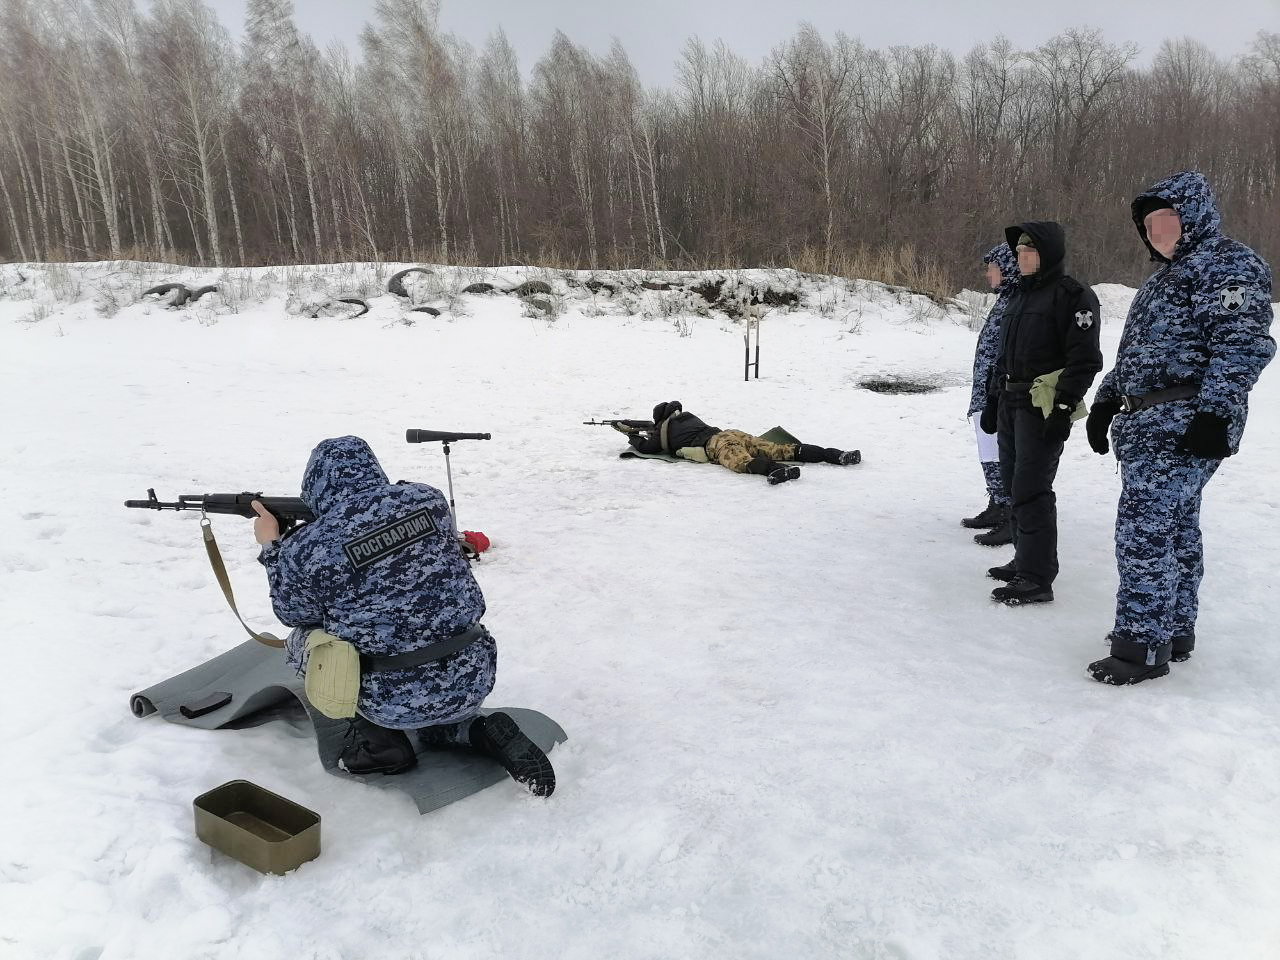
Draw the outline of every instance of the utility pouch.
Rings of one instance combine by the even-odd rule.
[[[305,648],[308,653],[304,687],[306,695],[311,704],[325,716],[334,719],[347,719],[355,716],[361,677],[359,654],[354,646],[320,629],[310,631],[306,639]]]
[[[682,447],[675,451],[675,455],[679,458],[701,463],[705,463],[710,462],[705,447]]]

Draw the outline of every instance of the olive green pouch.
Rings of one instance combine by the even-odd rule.
[[[308,656],[304,688],[308,700],[320,713],[332,719],[354,718],[360,687],[360,665],[359,654],[353,645],[317,628],[308,634],[306,641]]]
[[[1033,405],[1038,408],[1047,419],[1052,412],[1056,396],[1056,388],[1059,377],[1064,370],[1060,369],[1035,378],[1030,389],[1030,397]],[[1073,422],[1087,416],[1088,408],[1084,401],[1080,401],[1073,411],[1070,418]]]

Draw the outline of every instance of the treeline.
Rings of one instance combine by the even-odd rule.
[[[1280,252],[1280,34],[1259,31],[1248,54],[1227,62],[1191,38],[1165,39],[1148,69],[1137,68],[1137,47],[1110,43],[1097,29],[1071,30],[1023,52],[999,36],[958,58],[932,45],[873,50],[855,39],[803,26],[757,65],[721,46],[688,40],[669,88],[645,90],[620,43],[600,58],[558,34],[525,83],[508,40],[499,32],[479,51],[440,29],[434,0],[379,0],[354,58],[341,46],[322,53],[295,27],[289,0],[249,0],[244,40],[238,46],[199,0],[156,0],[145,14],[130,0],[2,0],[0,7],[0,258],[27,260],[141,258],[223,265],[380,259],[466,263],[532,263],[581,268],[785,266],[865,276],[937,290],[973,281],[976,260],[1013,219],[1054,218],[1067,224],[1072,267],[1082,278],[1134,283],[1149,269],[1128,217],[1128,199],[1150,181],[1183,167],[1204,170],[1218,190],[1229,231],[1275,262]]]

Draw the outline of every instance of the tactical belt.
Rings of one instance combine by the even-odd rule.
[[[1127,413],[1132,413],[1153,405],[1175,400],[1194,398],[1199,395],[1199,387],[1194,385],[1182,385],[1160,390],[1154,391],[1141,395],[1124,395],[1120,397],[1120,412]]]
[[[1026,392],[1031,390],[1034,382],[1014,382],[1006,380],[1004,388],[1007,392]]]
[[[362,654],[360,658],[362,670],[368,672],[379,672],[406,669],[420,666],[439,660],[459,651],[477,640],[489,636],[488,632],[482,624],[478,623],[463,632],[450,637],[435,641],[421,648],[401,654],[389,655],[372,655]]]

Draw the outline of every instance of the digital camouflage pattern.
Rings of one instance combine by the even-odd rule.
[[[1000,331],[1003,314],[1020,276],[1015,254],[1005,242],[993,247],[982,259],[983,264],[997,264],[1003,279],[994,292],[998,295],[978,335],[973,370],[971,397],[968,413],[971,417],[981,414],[986,401],[1000,347]],[[1007,506],[1011,500],[1005,491],[998,460],[981,463],[987,494],[992,501],[1001,506]]]
[[[406,653],[466,629],[479,621],[485,610],[483,595],[453,537],[447,501],[437,488],[418,483],[390,483],[368,444],[357,436],[323,440],[314,450],[304,473],[301,496],[318,518],[286,538],[264,546],[259,558],[267,572],[274,611],[280,621],[294,628],[286,642],[288,662],[302,669],[306,634],[317,626],[354,645],[361,654],[386,655]],[[473,715],[493,687],[496,674],[496,646],[488,636],[439,661],[410,669],[363,674],[358,712],[381,726],[406,729],[461,720]],[[376,544],[372,562],[367,547]]]
[[[1272,272],[1252,250],[1222,234],[1216,201],[1204,176],[1184,171],[1158,183],[1134,200],[1134,218],[1140,234],[1160,267],[1139,289],[1129,311],[1114,367],[1102,380],[1095,395],[1095,404],[1191,383],[1200,389],[1197,397],[1163,403],[1114,417],[1111,434],[1112,449],[1121,462],[1124,487],[1118,507],[1115,537],[1119,575],[1115,632],[1120,639],[1157,646],[1194,631],[1203,566],[1199,514],[1202,490],[1221,462],[1194,457],[1179,448],[1192,416],[1202,411],[1226,418],[1231,452],[1237,452],[1246,421],[1248,393],[1276,351],[1270,335]],[[1182,222],[1182,235],[1169,261],[1152,249],[1137,210],[1148,197],[1161,197],[1172,205]]]
[[[1115,537],[1117,563],[1120,573],[1114,634],[1119,638],[1150,647],[1148,663],[1155,663],[1154,650],[1177,636],[1194,635],[1198,609],[1198,589],[1203,576],[1203,554],[1199,518],[1202,491],[1221,463],[1171,451],[1121,462],[1123,487],[1117,510]]]
[[[1020,276],[1015,255],[1006,243],[1000,243],[991,249],[982,259],[983,264],[995,263],[1001,271],[1002,281],[995,291],[997,299],[990,311],[978,336],[974,359],[971,399],[968,411],[969,416],[980,414],[986,402],[990,382],[999,353],[1001,321],[1007,304]]]

